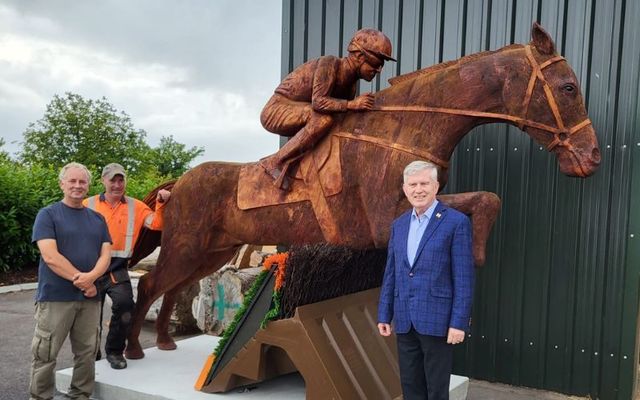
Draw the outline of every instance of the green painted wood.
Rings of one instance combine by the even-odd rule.
[[[251,301],[245,312],[240,318],[232,331],[226,344],[220,351],[208,375],[204,386],[209,385],[214,378],[235,358],[240,350],[246,346],[247,342],[254,337],[271,306],[275,281],[275,267],[272,268],[262,283],[255,293],[255,297]]]

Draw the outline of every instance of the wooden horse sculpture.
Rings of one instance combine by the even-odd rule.
[[[558,157],[560,171],[569,176],[586,177],[594,173],[601,160],[596,136],[586,112],[575,75],[566,61],[556,54],[553,40],[539,25],[534,24],[530,45],[510,45],[499,50],[480,53],[393,78],[390,87],[377,93],[374,112],[347,113],[337,119],[330,133],[321,144],[302,160],[300,170],[306,173],[306,181],[294,181],[289,194],[279,194],[265,173],[263,183],[241,177],[257,165],[214,162],[204,163],[189,171],[176,182],[165,210],[161,252],[155,269],[141,280],[126,356],[133,359],[144,357],[138,338],[145,315],[153,301],[164,293],[164,300],[157,322],[157,347],[167,350],[177,347],[168,333],[169,319],[177,294],[188,285],[214,272],[230,259],[241,244],[301,244],[327,242],[358,248],[386,247],[392,220],[408,207],[401,190],[403,167],[417,158],[439,165],[441,188],[446,181],[448,162],[458,142],[474,127],[485,123],[502,122],[517,126]],[[488,200],[485,192],[441,196],[440,200],[473,216],[476,264],[484,261],[484,242],[495,219],[499,202],[494,194],[485,205],[477,200]],[[337,173],[330,173],[329,185],[339,180],[338,186],[323,185],[319,171],[331,156],[317,157],[326,141],[333,141],[339,152]],[[255,207],[240,207],[238,203],[254,201],[263,205]],[[316,155],[315,162],[304,162]]]

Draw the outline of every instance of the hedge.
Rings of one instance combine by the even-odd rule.
[[[0,272],[5,272],[11,270],[20,270],[27,266],[32,265],[37,261],[39,254],[36,246],[31,243],[32,226],[39,209],[60,200],[62,196],[58,182],[58,169],[36,166],[28,168],[12,161],[0,160],[0,250]],[[152,173],[137,177],[130,177],[126,194],[141,199],[164,179]],[[90,190],[90,194],[98,193],[104,189],[94,173]]]

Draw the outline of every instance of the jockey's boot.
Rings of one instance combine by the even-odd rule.
[[[317,143],[329,130],[333,123],[333,117],[328,114],[323,114],[312,111],[311,116],[307,124],[298,131],[283,147],[279,149],[277,153],[261,160],[259,163],[267,172],[271,176],[276,180],[275,184],[279,189],[288,190],[288,181],[286,174],[289,165],[295,165],[295,161],[301,157]]]
[[[277,153],[268,156],[263,158],[258,161],[258,163],[265,171],[269,175],[275,180],[276,180],[281,176],[282,172],[282,163]]]
[[[301,129],[273,155],[260,160],[259,163],[271,177],[275,179],[275,186],[283,190],[288,190],[289,184],[286,173],[290,164],[300,158],[306,150],[311,148],[325,132],[317,129],[314,130],[312,126],[306,126]]]
[[[259,160],[258,164],[264,169],[267,174],[271,176],[274,180],[274,186],[280,189],[286,191],[290,188],[289,181],[286,175],[290,164],[290,162],[281,162],[279,157],[277,153]]]

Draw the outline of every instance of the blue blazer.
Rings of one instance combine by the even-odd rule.
[[[474,282],[474,265],[472,251],[472,240],[470,222],[467,216],[455,210],[438,203],[420,242],[413,267],[411,267],[407,255],[407,242],[411,215],[411,211],[406,212],[393,222],[388,248],[387,262],[382,285],[378,310],[378,322],[389,323],[393,320],[395,333],[407,333],[413,325],[419,334],[437,336],[447,336],[449,327],[469,331]]]

